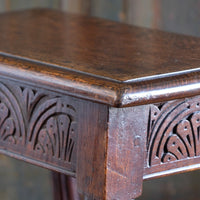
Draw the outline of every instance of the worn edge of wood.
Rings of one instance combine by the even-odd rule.
[[[142,188],[143,178],[144,173],[143,169],[145,157],[145,142],[146,138],[145,134],[147,125],[147,119],[148,115],[145,111],[149,105],[142,106],[138,106],[130,108],[120,108],[118,109],[110,107],[109,110],[108,133],[107,144],[106,173],[106,199],[131,199],[136,198],[140,196],[142,192]],[[139,122],[144,126],[137,126]]]
[[[64,69],[61,67],[33,61],[31,60],[25,60],[18,58],[4,56],[0,55],[1,60],[0,65],[0,76],[22,81],[32,85],[36,84],[43,88],[47,88],[51,90],[59,90],[63,93],[79,98],[90,100],[100,103],[106,104],[115,107],[127,107],[147,104],[187,97],[191,97],[200,93],[200,68],[176,72],[167,74],[157,75],[150,77],[146,77],[123,82],[111,80],[104,77],[99,77],[94,75],[68,69]]]

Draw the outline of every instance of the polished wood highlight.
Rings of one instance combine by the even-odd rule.
[[[87,73],[92,75],[117,81],[129,81],[135,79],[188,70],[192,68],[198,68],[199,59],[200,43],[197,38],[175,34],[172,34],[160,31],[126,25],[124,24],[101,19],[84,16],[63,13],[58,11],[41,9],[37,10],[18,12],[14,12],[10,14],[1,14],[0,22],[0,26],[3,31],[0,34],[0,42],[1,44],[0,51],[18,57],[22,57],[27,59],[41,62],[47,64],[52,64],[64,69],[71,69]],[[109,34],[104,33],[109,32]]]
[[[142,186],[143,180],[200,168],[200,127],[200,73],[199,66],[200,40],[197,38],[131,26],[110,21],[78,15],[68,14],[58,11],[42,9],[35,9],[4,14],[0,14],[0,80],[0,152],[7,155],[53,170],[63,174],[54,174],[54,181],[58,183],[55,191],[60,191],[59,199],[68,198],[73,199],[74,192],[67,197],[69,190],[63,191],[64,186],[72,187],[71,178],[64,176],[67,175],[76,178],[77,184],[77,196],[82,200],[127,200],[139,197],[142,192]]]
[[[198,38],[168,33],[160,31],[136,27],[101,19],[77,15],[67,14],[58,11],[41,9],[35,10],[9,13],[0,15],[0,26],[2,31],[0,33],[0,60],[2,69],[1,74],[8,73],[8,64],[10,69],[9,76],[18,76],[28,81],[31,77],[35,82],[39,81],[48,86],[52,85],[57,89],[63,89],[74,96],[89,99],[119,107],[150,103],[173,99],[177,99],[177,92],[179,92],[179,98],[196,95],[200,87],[198,83],[200,79],[199,62],[200,43]],[[20,71],[14,73],[16,62]],[[186,86],[190,85],[190,89]]]

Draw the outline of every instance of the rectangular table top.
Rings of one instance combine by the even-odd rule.
[[[121,23],[79,15],[65,13],[60,11],[41,9],[22,11],[0,14],[0,75],[15,78],[33,83],[41,83],[42,85],[64,91],[71,95],[119,107],[136,105],[167,100],[195,95],[199,93],[200,68],[200,39],[193,37],[170,33],[127,25]]]

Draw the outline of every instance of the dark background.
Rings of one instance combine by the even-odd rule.
[[[184,34],[200,37],[200,0],[0,0],[0,12],[4,12],[37,7],[52,8],[75,13],[79,13],[109,19],[126,23],[136,25]],[[52,200],[52,190],[51,175],[50,171],[15,160],[4,156],[0,156],[0,199],[7,200]],[[192,172],[144,182],[143,196],[138,199],[143,200],[196,200],[200,199],[200,172],[198,171]]]

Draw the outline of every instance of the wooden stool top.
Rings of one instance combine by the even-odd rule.
[[[24,11],[2,14],[0,16],[0,57],[1,75],[24,80],[25,82],[40,83],[47,87],[50,87],[66,91],[66,93],[74,96],[95,101],[117,107],[129,106],[156,102],[192,96],[198,94],[200,87],[199,81],[200,77],[199,67],[200,63],[200,41],[198,38],[181,35],[131,26],[120,23],[80,15],[68,14],[59,11],[40,9]]]

